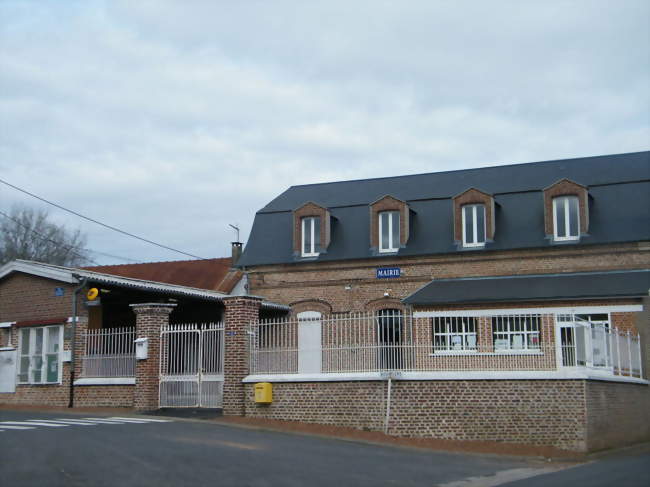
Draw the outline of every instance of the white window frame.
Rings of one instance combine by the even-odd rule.
[[[17,383],[25,385],[37,385],[58,384],[62,384],[62,376],[63,348],[64,340],[63,325],[52,325],[48,326],[37,326],[26,328],[21,328],[18,330],[19,342],[16,373]],[[58,329],[58,337],[59,349],[56,353],[57,357],[57,368],[58,372],[56,381],[51,382],[47,382],[47,356],[53,354],[48,352],[50,329]],[[38,329],[43,329],[43,341],[40,355],[41,359],[41,381],[37,382],[33,381],[33,361],[36,338],[36,333]],[[22,358],[29,358],[29,363],[27,373],[27,381],[21,381]],[[24,349],[23,334],[23,330],[29,330],[30,344],[28,354],[23,354]]]
[[[316,251],[317,245],[315,241],[315,227],[316,219],[321,217],[313,216],[309,216],[301,218],[301,257],[317,257],[320,253]],[[305,242],[306,228],[308,222],[309,224],[309,229],[311,240],[311,248],[309,252],[305,252]]]
[[[446,317],[437,317],[431,318],[433,354],[440,354],[477,353],[478,349],[478,336],[477,329],[479,325],[478,318],[467,316],[450,316]],[[455,320],[461,324],[461,330],[457,332],[453,332],[449,331],[449,320]],[[445,337],[446,344],[445,348],[436,349],[436,337]],[[460,337],[460,348],[452,348],[452,342],[454,337]],[[436,321],[441,322],[444,326],[444,332],[436,332]],[[468,337],[472,337],[474,343],[474,347],[468,346]],[[470,332],[470,320],[472,320],[474,325],[474,330]]]
[[[541,314],[513,314],[511,315],[498,315],[492,316],[492,339],[494,346],[495,353],[539,353],[542,349],[542,318]],[[522,335],[522,348],[514,348],[511,344],[511,336]],[[494,324],[495,319],[505,320],[508,328],[497,331]],[[511,324],[514,319],[523,320],[523,325],[521,330],[513,330]],[[532,320],[534,317],[537,321],[538,326],[536,330],[528,328],[528,320]],[[533,337],[536,335],[537,341],[537,346],[529,346],[529,337]],[[507,347],[501,347],[497,348],[497,339],[503,340],[507,341]]]
[[[398,228],[398,242],[393,242],[393,230],[394,220],[393,216],[397,215],[397,224],[400,225],[400,211],[396,210],[390,210],[377,213],[379,222],[378,228],[379,248],[379,253],[393,253],[398,252],[401,238],[401,228]],[[383,230],[382,215],[387,213],[388,217],[388,247],[384,247],[382,237]]]
[[[553,217],[554,239],[556,241],[574,241],[580,239],[580,205],[579,198],[574,195],[566,195],[564,196],[558,196],[553,198]],[[577,207],[576,221],[577,235],[570,235],[570,219],[569,200],[574,200],[577,202],[576,209]],[[560,200],[564,201],[564,223],[565,237],[558,236],[558,203]]]
[[[484,204],[470,204],[461,206],[462,218],[462,229],[463,247],[485,247],[485,239],[481,242],[477,241],[478,230],[477,215],[477,209],[482,207],[483,213],[483,235],[486,240],[486,210]],[[472,223],[474,242],[468,242],[466,231],[466,210],[470,209],[472,210]]]

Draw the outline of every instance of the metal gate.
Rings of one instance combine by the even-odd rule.
[[[174,324],[166,325],[161,329],[160,352],[160,390],[159,407],[191,407],[222,408],[223,394],[224,323],[207,323],[205,324]]]

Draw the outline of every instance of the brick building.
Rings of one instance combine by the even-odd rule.
[[[0,404],[18,404],[84,407],[132,407],[143,410],[156,409],[161,406],[221,407],[224,390],[224,377],[229,371],[223,359],[224,331],[229,326],[238,326],[237,322],[225,323],[231,308],[238,310],[242,304],[231,300],[243,299],[256,310],[255,318],[286,312],[287,307],[251,298],[237,298],[243,292],[242,273],[232,268],[230,259],[201,260],[107,266],[78,269],[26,261],[14,261],[0,267]],[[142,345],[143,355],[138,356],[136,341]]]
[[[290,187],[257,213],[251,235],[238,266],[247,273],[251,293],[292,307],[291,319],[254,323],[245,415],[386,430],[394,435],[526,443],[585,451],[650,439],[650,394],[647,380],[650,270],[650,152],[635,153],[386,178]],[[253,383],[273,382],[273,402],[264,406],[253,401]]]

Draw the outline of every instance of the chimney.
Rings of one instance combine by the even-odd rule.
[[[243,244],[240,242],[231,242],[231,260],[232,258],[231,266],[234,267],[237,263],[242,253],[242,248]]]

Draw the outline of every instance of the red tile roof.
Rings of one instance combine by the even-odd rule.
[[[213,259],[158,262],[84,267],[84,269],[119,276],[179,285],[211,290],[217,290],[222,292],[229,293],[241,277],[241,273],[237,271],[231,271],[231,258],[215,258]]]

